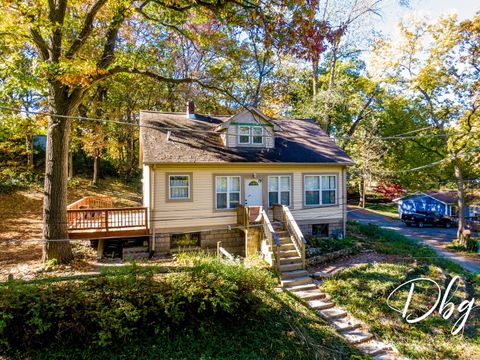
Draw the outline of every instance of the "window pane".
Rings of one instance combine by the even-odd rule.
[[[239,129],[239,134],[242,135],[249,135],[250,133],[250,127],[246,126],[240,126]]]
[[[283,205],[290,206],[290,192],[281,192],[281,204]]]
[[[319,195],[320,195],[319,191],[306,191],[305,194],[305,199],[306,205],[319,205],[320,203]]]
[[[269,177],[269,191],[278,191],[278,177]]]
[[[217,177],[216,180],[216,192],[226,192],[227,190],[227,177]]]
[[[280,180],[280,190],[283,191],[289,191],[290,189],[290,177],[281,177]]]
[[[253,127],[252,130],[253,139],[253,143],[258,144],[264,143],[263,142],[262,132],[263,133],[262,127]]]
[[[239,202],[240,194],[238,193],[230,193],[230,201],[229,208],[236,208],[238,206]]]
[[[335,191],[330,190],[328,191],[322,191],[322,203],[325,204],[335,204]]]
[[[305,176],[305,190],[318,190],[319,188],[319,177],[317,176]]]
[[[170,186],[188,186],[188,176],[170,176]]]
[[[170,189],[170,198],[188,198],[188,188],[186,187],[175,187]]]
[[[252,130],[253,135],[262,135],[262,127],[253,127]]]
[[[240,178],[238,177],[231,177],[229,178],[230,182],[230,191],[240,191]]]
[[[239,137],[239,142],[242,143],[249,143],[249,136],[243,136],[243,135]]]
[[[322,189],[331,189],[329,190],[335,189],[335,176],[323,176],[322,179]]]
[[[217,193],[217,208],[220,209],[227,208],[227,194],[225,193]]]
[[[269,203],[270,207],[274,204],[278,204],[278,192],[269,192]]]

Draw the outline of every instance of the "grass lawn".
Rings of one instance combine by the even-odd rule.
[[[445,287],[453,276],[460,275],[462,279],[460,288],[456,291],[451,301],[457,306],[465,299],[478,298],[480,294],[480,279],[464,273],[460,267],[443,259],[433,258],[437,255],[432,249],[418,244],[392,231],[381,229],[375,226],[349,223],[350,234],[380,253],[398,255],[398,262],[365,264],[348,269],[325,281],[323,288],[332,295],[335,301],[368,325],[373,333],[395,345],[403,355],[417,359],[480,359],[480,315],[478,309],[474,309],[468,319],[463,333],[452,335],[451,331],[459,315],[457,308],[450,319],[444,320],[437,310],[423,321],[411,324],[402,319],[401,314],[391,309],[386,302],[388,295],[399,285],[410,279],[426,277],[436,281],[445,292]],[[417,285],[410,308],[419,316],[424,313],[434,304],[438,294],[438,289],[423,283]],[[393,297],[391,305],[403,310],[409,287],[405,287]]]
[[[365,206],[366,209],[375,213],[395,219],[399,219],[398,208],[397,204],[387,203],[369,203],[367,202]]]

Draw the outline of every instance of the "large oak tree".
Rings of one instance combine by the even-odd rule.
[[[70,0],[37,0],[33,1],[3,0],[0,13],[2,17],[1,34],[9,38],[8,42],[35,48],[38,75],[48,87],[48,111],[51,115],[48,124],[44,194],[44,211],[43,218],[44,260],[55,259],[62,264],[72,259],[72,252],[68,241],[66,209],[67,201],[68,154],[72,119],[87,90],[116,74],[128,73],[146,76],[155,80],[172,84],[195,83],[205,86],[211,86],[209,79],[189,76],[180,77],[162,72],[161,63],[168,54],[168,50],[149,45],[169,32],[182,33],[181,24],[194,17],[199,24],[213,18],[223,22],[235,20],[235,16],[241,15],[241,11],[258,10],[257,6],[247,0],[197,0],[193,1],[173,0],[98,0],[92,1]],[[141,25],[149,24],[148,30]],[[155,64],[150,61],[156,59]]]

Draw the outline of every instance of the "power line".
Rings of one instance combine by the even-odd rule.
[[[116,120],[104,119],[79,116],[62,115],[39,111],[25,110],[2,106],[0,106],[0,109],[29,114],[42,115],[53,117],[68,119],[106,123],[110,123],[143,128],[147,128],[160,131],[177,131],[193,133],[217,134],[219,133],[213,130],[195,129],[185,127],[173,126],[157,126],[145,124],[139,124]],[[433,128],[435,127],[432,125],[429,126],[399,134],[381,137],[377,137],[378,139],[385,140],[394,140],[427,138],[438,137],[463,136],[467,134],[480,133],[480,131],[473,130],[466,133],[450,134],[429,134],[425,135],[407,136],[410,134]],[[342,135],[334,137],[334,139],[357,138],[355,135]],[[271,138],[273,137],[270,135],[262,134],[254,137]],[[311,139],[311,136],[295,136],[299,139]]]

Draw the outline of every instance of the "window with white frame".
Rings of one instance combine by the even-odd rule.
[[[255,144],[263,144],[263,127],[255,126],[253,126],[251,132],[252,130],[252,143]]]
[[[336,197],[337,177],[334,175],[305,175],[304,180],[304,202],[306,206],[325,205],[336,204]]]
[[[240,201],[240,176],[217,176],[215,181],[216,183],[215,189],[216,195],[216,209],[234,209],[239,205]]]
[[[190,198],[190,175],[169,175],[169,199],[174,200],[184,200]]]
[[[263,140],[264,134],[262,126],[250,126],[248,125],[244,126],[238,126],[238,144],[254,144],[256,145],[263,144]]]
[[[271,207],[275,204],[280,204],[290,206],[291,198],[291,176],[268,176],[268,191],[269,207]]]
[[[250,130],[251,130],[250,126],[239,126],[239,141],[238,139],[239,144],[249,144],[250,142]]]

